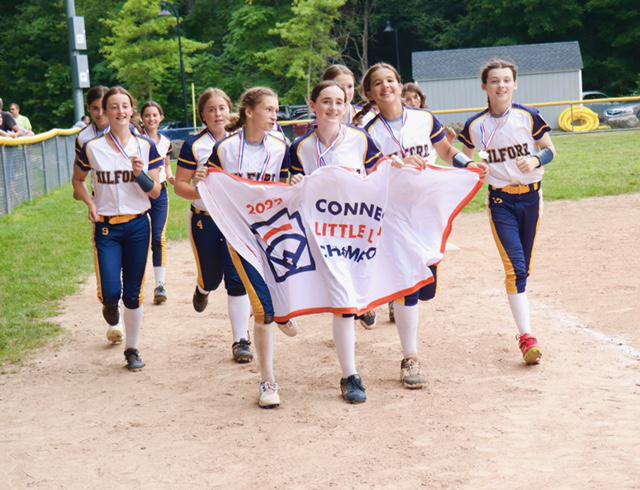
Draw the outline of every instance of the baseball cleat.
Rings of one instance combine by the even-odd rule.
[[[193,296],[192,300],[194,309],[198,312],[204,311],[207,306],[208,302],[208,294],[204,294],[200,292],[198,286],[196,286]]]
[[[410,389],[420,389],[424,387],[426,383],[426,380],[422,372],[420,361],[414,357],[403,358],[401,362],[401,381],[404,387]]]
[[[341,378],[340,385],[342,397],[347,403],[354,404],[364,403],[366,400],[366,394],[364,385],[360,376],[355,374],[345,378]]]
[[[103,316],[106,321],[109,325],[114,326],[119,323],[120,315],[118,304],[110,305],[104,304],[102,310]]]
[[[164,303],[167,299],[167,294],[163,284],[162,286],[162,284],[155,288],[154,293],[154,304],[158,305]]]
[[[253,354],[250,348],[251,342],[245,339],[240,339],[239,341],[232,344],[232,352],[234,361],[241,364],[248,363],[253,360]]]
[[[138,349],[129,348],[124,351],[124,355],[127,363],[127,370],[134,372],[139,371],[146,366],[139,353]]]
[[[122,342],[124,335],[122,324],[118,324],[113,326],[109,326],[108,331],[107,329],[106,336],[108,341],[113,344],[118,344]]]
[[[288,320],[287,322],[283,324],[277,323],[278,328],[289,337],[293,337],[297,335],[298,333],[297,323],[292,320]]]
[[[541,350],[538,345],[536,338],[529,334],[523,334],[518,337],[519,345],[525,364],[530,365],[538,364],[542,354]]]
[[[261,408],[270,409],[278,407],[280,405],[279,388],[278,384],[274,382],[265,381],[260,383],[260,392],[258,404]]]
[[[373,329],[376,324],[376,314],[375,310],[371,310],[358,317],[358,319],[362,327],[366,329]]]

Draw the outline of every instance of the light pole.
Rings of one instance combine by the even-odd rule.
[[[398,35],[397,28],[393,26],[390,20],[387,20],[384,30],[385,33],[389,33],[394,32],[395,49],[396,67],[399,73],[401,70],[400,63],[399,50]]]
[[[184,127],[189,127],[188,119],[187,96],[183,51],[181,38],[180,17],[179,12],[176,6],[170,2],[161,2],[161,11],[159,15],[163,17],[175,16],[177,25],[177,32],[179,47],[181,78],[182,87]]]

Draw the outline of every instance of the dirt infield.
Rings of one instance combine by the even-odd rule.
[[[400,349],[397,334],[381,308],[376,331],[357,330],[359,370],[367,386],[368,403],[349,407],[339,399],[339,367],[332,347],[329,315],[301,319],[302,334],[292,339],[277,332],[276,367],[282,389],[283,406],[271,411],[257,409],[258,376],[255,363],[241,367],[230,360],[230,336],[223,293],[214,294],[205,313],[196,314],[190,304],[195,275],[189,243],[171,243],[168,277],[169,302],[162,306],[151,306],[152,280],[147,282],[142,350],[147,366],[141,373],[128,373],[123,367],[122,347],[107,347],[93,276],[79,294],[67,299],[59,321],[69,332],[57,345],[37,353],[31,361],[0,374],[0,488],[330,488],[560,488],[619,489],[640,488],[640,254],[640,194],[546,204],[530,288],[533,323],[545,355],[540,366],[527,368],[520,361],[513,326],[503,289],[501,265],[484,214],[462,215],[456,222],[451,240],[462,249],[448,254],[440,270],[441,283],[436,301],[421,305],[420,347],[429,381],[427,389],[416,392],[403,389],[399,382]]]

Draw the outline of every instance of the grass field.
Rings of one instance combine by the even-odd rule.
[[[72,199],[72,187],[68,186],[47,196],[19,207],[10,215],[0,219],[0,364],[19,361],[31,350],[45,344],[60,332],[60,328],[46,320],[57,312],[59,301],[73,293],[93,269],[91,226],[87,219],[85,206]],[[640,192],[640,131],[579,135],[558,135],[554,140],[559,156],[547,169],[544,182],[544,195],[546,200],[568,199],[572,200],[595,196]],[[171,207],[168,232],[169,240],[188,239],[187,221],[189,202],[175,196],[171,188]],[[468,207],[468,211],[479,211],[484,207],[485,192],[481,191]],[[96,312],[100,311],[96,299]]]

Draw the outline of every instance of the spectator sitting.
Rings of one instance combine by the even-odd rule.
[[[2,121],[0,124],[0,130],[4,133],[3,136],[13,137],[22,136],[23,132],[20,128],[11,114],[2,110],[3,106],[3,102],[0,97],[0,114]],[[9,132],[13,131],[13,133]]]
[[[20,114],[20,106],[16,103],[10,103],[10,112],[13,117],[20,128],[23,132],[23,136],[30,136],[34,135],[31,124],[29,118],[25,116]]]
[[[73,126],[74,128],[78,128],[82,129],[89,125],[90,121],[90,120],[89,116],[85,115],[83,115],[80,120],[76,122]]]
[[[2,129],[3,125],[3,121],[2,112],[0,112],[0,137],[6,137],[11,138],[15,137],[15,133],[12,131],[6,131]]]

